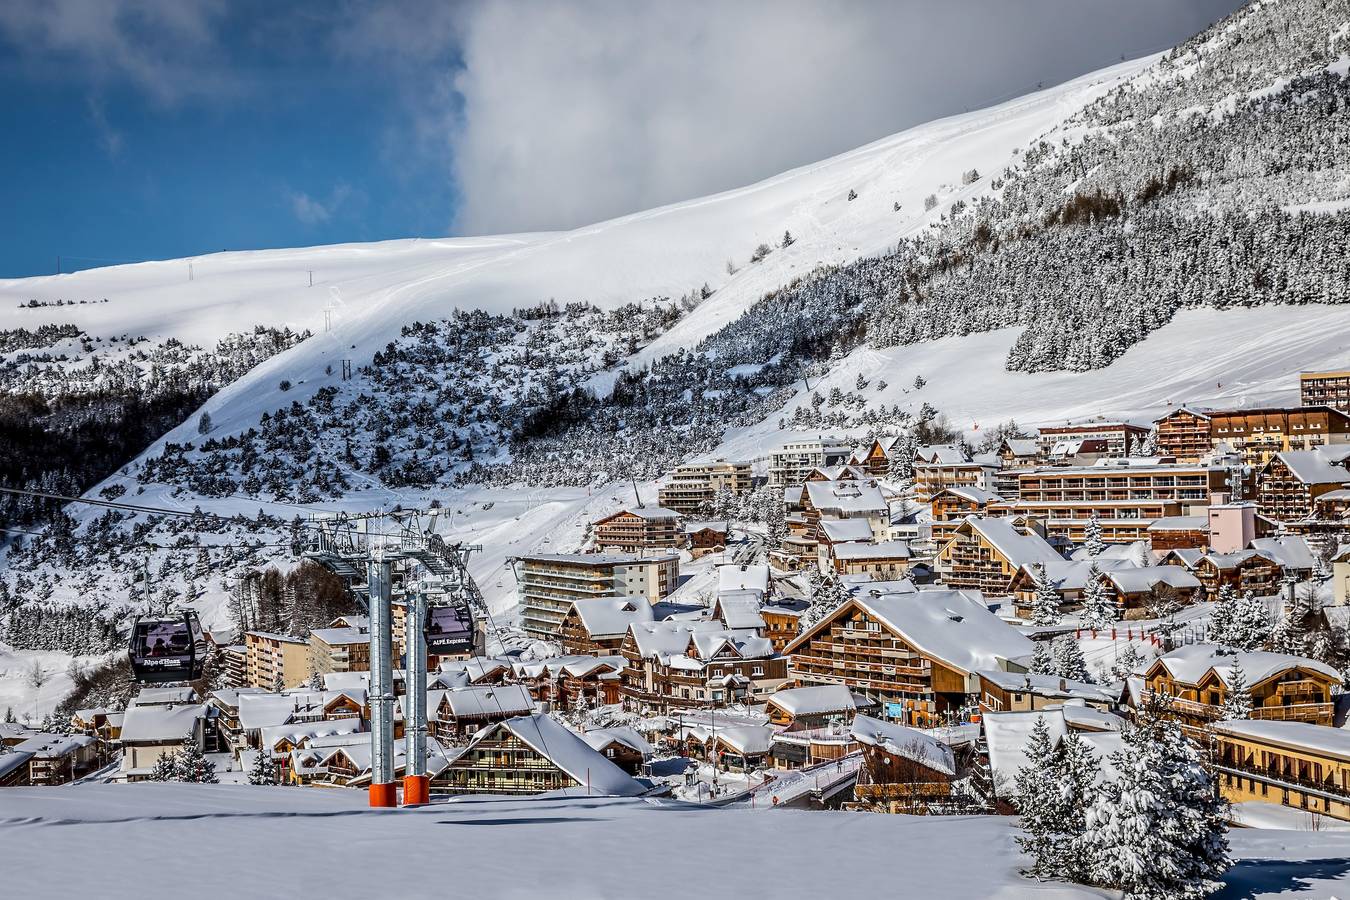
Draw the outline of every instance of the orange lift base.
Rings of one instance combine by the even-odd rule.
[[[425,775],[406,775],[403,781],[403,802],[405,806],[421,805],[429,803],[429,777]]]
[[[398,807],[397,787],[396,783],[377,784],[371,783],[369,790],[369,806],[374,807]]]

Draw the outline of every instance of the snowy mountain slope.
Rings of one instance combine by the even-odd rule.
[[[197,258],[95,269],[68,275],[0,281],[0,329],[73,322],[92,334],[172,336],[200,344],[256,324],[309,328],[317,338],[275,360],[219,396],[210,406],[219,424],[250,421],[280,402],[274,387],[282,372],[313,387],[326,367],[347,357],[362,365],[407,322],[439,318],[456,308],[505,312],[548,299],[585,300],[604,307],[661,295],[678,296],[707,282],[718,292],[676,330],[643,352],[643,360],[695,342],[735,317],[764,293],[823,264],[839,263],[882,250],[940,215],[948,202],[981,189],[981,184],[958,190],[963,170],[997,170],[1009,162],[1013,151],[1149,64],[1151,57],[1112,67],[996,107],[929,123],[822,162],[797,169],[750,186],[561,233],[356,244],[302,249],[215,253]],[[786,229],[796,242],[753,266],[747,260],[758,243],[776,244]],[[19,308],[22,303],[106,298],[107,305]],[[925,213],[922,199],[933,192],[944,202]],[[323,334],[326,306],[333,306],[334,332]],[[740,270],[728,277],[728,259]]]
[[[1344,367],[1350,331],[1350,306],[1269,306],[1241,310],[1184,309],[1169,323],[1107,367],[1085,372],[1011,372],[1003,364],[1021,329],[1011,328],[881,350],[862,346],[837,364],[808,391],[800,385],[792,399],[758,425],[729,431],[723,444],[708,454],[708,458],[756,458],[803,434],[777,425],[798,407],[809,406],[811,392],[854,391],[860,374],[869,384],[861,393],[871,408],[896,405],[914,416],[925,402],[947,416],[952,426],[978,443],[980,431],[1013,420],[1025,428],[1049,425],[1095,416],[1122,417],[1144,424],[1180,405],[1232,406],[1298,403],[1298,372]],[[815,432],[861,435],[866,428],[822,428]],[[926,380],[921,390],[914,387],[916,376]]]

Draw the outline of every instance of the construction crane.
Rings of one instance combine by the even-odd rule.
[[[429,779],[426,772],[426,685],[428,641],[442,653],[472,648],[475,613],[483,609],[483,599],[467,568],[468,557],[481,546],[446,542],[436,530],[439,509],[316,515],[302,537],[301,555],[320,563],[346,581],[354,596],[365,603],[370,617],[370,673],[369,694],[372,707],[372,778],[368,796],[371,807],[390,807],[399,805],[394,775],[392,647],[392,592],[394,564],[402,566],[407,600],[405,624],[405,768],[403,804],[416,805],[429,801]],[[381,530],[386,519],[394,524],[391,534]],[[419,565],[425,574],[415,581],[411,577]]]

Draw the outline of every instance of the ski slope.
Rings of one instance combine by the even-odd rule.
[[[172,337],[207,346],[224,334],[261,324],[311,329],[316,337],[272,360],[221,393],[209,406],[218,429],[253,424],[261,412],[279,406],[281,376],[295,383],[302,397],[339,376],[342,358],[361,366],[408,322],[438,318],[459,307],[501,312],[547,300],[586,300],[602,307],[659,296],[677,297],[708,283],[717,293],[642,353],[640,361],[692,344],[734,318],[763,294],[823,264],[841,263],[879,252],[937,218],[954,200],[980,192],[1020,149],[1090,101],[1149,66],[1151,57],[1117,65],[985,110],[927,123],[816,164],[802,167],[745,187],[564,232],[341,245],[303,249],[216,253],[195,258],[112,267],[64,275],[0,281],[0,329],[73,322],[95,336],[120,334]],[[797,240],[754,266],[747,260],[758,243],[776,244],[788,229]],[[19,308],[28,302],[103,300],[110,302],[81,306]],[[975,167],[990,178],[959,188],[962,172]],[[941,201],[932,212],[923,211],[923,198],[934,192]],[[728,260],[739,270],[728,275]]]
[[[371,810],[362,791],[253,787],[241,785],[138,784],[8,789],[0,802],[0,883],[12,897],[53,897],[72,863],[98,879],[98,895],[111,898],[235,898],[240,896],[433,898],[464,893],[504,898],[683,898],[693,894],[715,898],[806,898],[893,895],[968,900],[1103,897],[1102,890],[1022,878],[1014,818],[921,816],[785,810],[765,818],[749,810],[716,809],[673,802],[578,796],[479,797],[405,810]],[[1230,834],[1236,863],[1219,898],[1283,898],[1345,896],[1350,887],[1344,834],[1241,829]],[[782,865],[785,853],[798,864]]]

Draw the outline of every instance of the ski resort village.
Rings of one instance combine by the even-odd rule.
[[[1109,67],[936,120],[748,186],[571,229],[211,253],[0,279],[0,897],[302,896],[805,897],[809,896],[1230,898],[1350,896],[1350,5],[1343,0],[1236,0],[1145,56],[1108,53]],[[338,196],[309,225],[337,221]]]

